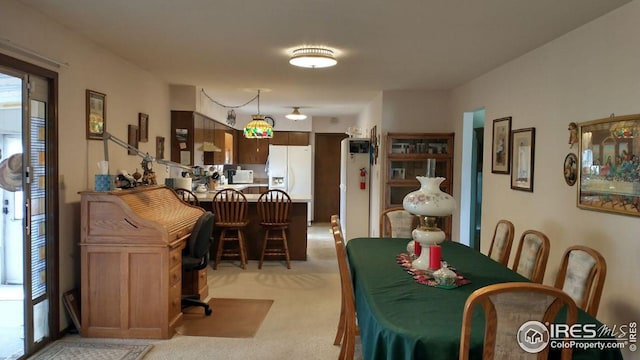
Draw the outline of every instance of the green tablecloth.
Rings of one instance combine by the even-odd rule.
[[[529,280],[471,248],[448,240],[442,244],[442,258],[472,282],[454,289],[442,289],[419,284],[396,262],[396,255],[406,251],[407,239],[375,238],[356,238],[347,242],[347,250],[354,286],[357,316],[364,360],[385,359],[393,360],[402,359],[458,359],[463,308],[467,297],[475,290],[490,284]],[[481,359],[484,330],[484,318],[482,312],[477,308],[472,329],[471,359]],[[622,359],[620,350],[603,351],[574,349],[574,359]],[[578,322],[601,324],[584,312],[580,312]]]

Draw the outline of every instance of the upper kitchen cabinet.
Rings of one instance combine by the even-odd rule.
[[[238,149],[237,164],[265,164],[268,158],[269,144],[269,139],[250,139],[243,137],[241,130],[238,133]]]
[[[418,189],[420,185],[415,176],[426,176],[428,159],[436,159],[435,176],[446,178],[441,184],[441,189],[452,195],[454,133],[388,133],[386,146],[387,152],[385,182],[385,208],[401,206],[404,198],[408,193]],[[439,225],[445,232],[450,240],[451,228],[451,216],[441,219],[442,224]]]
[[[272,145],[295,145],[304,146],[309,145],[310,141],[310,132],[292,131],[275,131],[273,137],[269,142]]]
[[[237,164],[265,164],[267,160],[269,151],[269,145],[296,145],[305,146],[310,144],[310,132],[292,131],[274,131],[272,139],[248,139],[243,136],[241,131],[238,131],[238,149]]]
[[[235,130],[204,115],[193,111],[171,111],[171,161],[177,162],[189,166],[215,165],[233,163],[235,152]]]

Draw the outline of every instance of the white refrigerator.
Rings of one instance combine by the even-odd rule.
[[[370,143],[368,139],[351,138],[347,138],[341,141],[340,193],[340,219],[344,238],[348,241],[353,238],[369,236],[370,190],[370,158],[369,149]],[[366,174],[362,179],[361,172],[363,168]],[[361,181],[364,180],[364,189],[361,188]]]
[[[286,191],[292,197],[298,197],[310,199],[308,205],[307,221],[309,225],[313,219],[312,180],[312,149],[310,145],[306,146],[269,145],[269,153],[267,169],[269,189],[278,189]]]

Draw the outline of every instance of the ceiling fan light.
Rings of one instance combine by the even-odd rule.
[[[329,49],[321,47],[302,47],[293,51],[293,54],[289,61],[290,64],[301,67],[310,68],[324,68],[333,66],[337,64],[337,61],[334,56],[334,52]]]
[[[305,120],[307,117],[307,115],[299,113],[299,107],[294,107],[292,113],[285,115],[286,118],[290,120]]]

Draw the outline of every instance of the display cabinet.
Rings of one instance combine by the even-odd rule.
[[[386,147],[386,165],[384,181],[385,187],[385,209],[402,205],[403,198],[409,193],[419,188],[419,183],[415,176],[426,176],[428,159],[436,159],[435,176],[446,178],[441,184],[441,189],[452,195],[454,133],[388,133]],[[451,216],[439,219],[439,227],[445,232],[447,239],[451,239]]]

